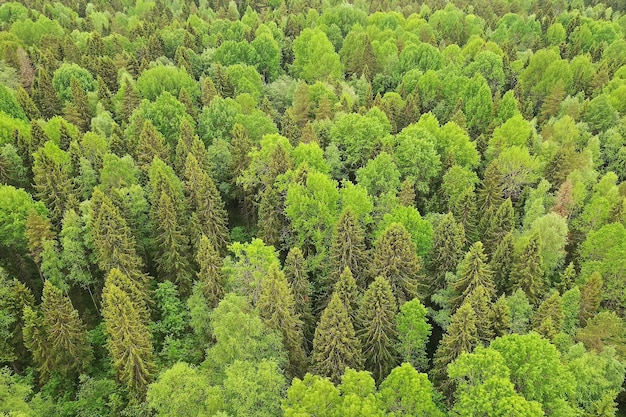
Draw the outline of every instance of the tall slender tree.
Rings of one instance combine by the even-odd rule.
[[[200,241],[196,257],[196,261],[199,266],[199,270],[197,274],[197,278],[207,303],[210,308],[215,308],[224,295],[224,281],[222,273],[223,261],[209,239],[205,235],[201,235]]]
[[[531,303],[536,305],[539,301],[545,287],[544,276],[544,270],[540,251],[541,249],[541,239],[539,234],[535,233],[526,245],[516,257],[510,276],[511,285],[513,290],[522,289],[525,293]]]
[[[315,319],[312,312],[311,299],[311,286],[306,269],[306,261],[302,252],[298,247],[292,247],[285,258],[284,272],[293,292],[295,304],[295,311],[303,322],[303,330],[306,341],[307,353],[312,347],[315,324]]]
[[[452,300],[452,304],[455,308],[461,305],[468,295],[477,287],[482,286],[487,292],[492,299],[494,293],[494,287],[492,279],[492,274],[486,262],[486,257],[483,250],[483,246],[481,242],[476,242],[470,249],[465,256],[463,260],[458,267],[458,278],[452,285],[454,296]]]
[[[498,293],[508,292],[511,286],[509,278],[513,266],[514,256],[514,238],[513,233],[507,233],[498,244],[495,251],[492,256],[489,266],[493,273],[493,279],[495,287]]]
[[[499,206],[491,218],[483,240],[485,243],[485,249],[488,254],[492,255],[496,250],[499,244],[507,234],[513,230],[515,223],[513,206],[509,197]]]
[[[365,243],[365,234],[361,225],[358,219],[350,209],[346,209],[341,214],[333,232],[330,253],[329,287],[335,284],[347,266],[356,278],[357,283],[361,288],[365,288],[367,284],[366,278],[369,259]]]
[[[356,329],[360,326],[357,318],[358,312],[358,307],[360,303],[360,296],[359,289],[353,276],[349,268],[345,267],[344,271],[340,276],[334,287],[333,293],[338,294],[344,305]]]
[[[463,249],[465,245],[465,234],[462,224],[456,222],[452,214],[448,212],[440,221],[435,228],[433,234],[433,249],[429,264],[429,268],[431,273],[431,290],[433,293],[442,289],[445,287],[445,277],[446,273],[455,271],[457,266],[463,257]]]

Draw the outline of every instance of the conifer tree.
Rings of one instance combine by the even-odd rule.
[[[498,207],[501,203],[503,199],[502,176],[498,165],[497,160],[493,160],[486,168],[479,192],[479,212],[484,213],[489,209],[493,207]]]
[[[492,295],[484,286],[480,285],[472,290],[466,297],[464,302],[470,305],[476,316],[476,334],[480,342],[487,346],[493,338],[493,322]]]
[[[522,289],[526,294],[531,304],[537,304],[543,292],[545,286],[543,265],[540,250],[541,243],[539,234],[534,234],[526,245],[521,251],[516,258],[511,271],[510,278],[513,290]]]
[[[311,287],[306,269],[306,261],[302,252],[299,248],[293,246],[289,251],[285,260],[284,269],[285,276],[291,287],[295,303],[295,311],[303,322],[303,330],[306,341],[307,352],[310,350],[313,340],[315,324],[315,319],[312,312],[310,295],[311,293]]]
[[[163,161],[168,161],[170,152],[169,148],[163,136],[148,119],[143,124],[137,145],[136,156],[137,165],[145,172],[147,172],[151,165],[155,157],[157,157]]]
[[[511,315],[510,308],[504,295],[501,295],[493,305],[492,308],[492,314],[491,318],[492,326],[492,330],[495,337],[499,337],[509,333],[511,326]]]
[[[31,210],[27,216],[25,226],[25,236],[28,241],[28,249],[33,259],[37,265],[41,265],[41,256],[44,250],[44,242],[48,240],[53,240],[55,237],[50,220],[45,216],[38,213],[34,210]]]
[[[48,280],[44,282],[42,299],[43,325],[46,335],[53,366],[55,370],[65,375],[70,375],[84,371],[92,358],[91,349],[88,342],[86,328],[72,304],[68,296],[64,294]]]
[[[330,251],[330,258],[329,287],[332,287],[347,267],[356,278],[358,284],[361,288],[365,288],[367,284],[367,268],[369,261],[367,250],[365,244],[365,233],[358,219],[350,209],[346,209],[342,213],[338,220],[333,233]]]
[[[178,101],[184,105],[186,111],[191,117],[195,119],[197,115],[193,101],[193,99],[189,93],[186,88],[182,87],[180,90],[178,97]]]
[[[415,205],[415,201],[416,197],[414,181],[408,178],[402,182],[400,190],[398,196],[399,204],[407,207],[411,207]]]
[[[316,133],[312,123],[307,123],[302,131],[301,136],[300,142],[303,143],[318,143],[319,145],[319,140]]]
[[[397,364],[397,354],[396,350],[397,340],[397,331],[396,322],[397,304],[388,280],[379,276],[370,285],[365,293],[358,313],[359,333],[363,354],[365,369],[371,371],[375,380],[381,382]]]
[[[202,91],[202,103],[206,108],[210,104],[214,97],[218,96],[217,90],[213,81],[210,77],[205,77],[203,80],[201,89]]]
[[[587,321],[598,312],[602,299],[604,282],[601,275],[599,272],[595,272],[589,276],[589,277],[581,289],[580,314],[579,314],[581,325],[585,325]]]
[[[196,257],[196,261],[199,266],[199,270],[197,274],[197,278],[207,303],[210,308],[215,308],[224,295],[224,280],[222,274],[223,261],[208,238],[203,234],[200,239]]]
[[[281,197],[278,190],[272,185],[268,185],[261,193],[258,209],[258,220],[257,225],[258,229],[257,236],[261,239],[268,245],[276,248],[280,248],[281,240],[281,234],[283,227],[283,218],[282,211]]]
[[[514,238],[513,233],[507,233],[498,244],[489,264],[489,267],[493,273],[493,279],[495,287],[498,293],[502,293],[507,292],[510,288],[510,284],[509,277],[513,266],[514,256]]]
[[[484,239],[486,252],[490,255],[494,253],[499,244],[507,234],[513,230],[514,226],[514,212],[510,197],[502,203],[495,212],[494,216],[491,217],[488,227],[485,233]]]
[[[175,150],[174,167],[176,173],[179,178],[184,178],[186,158],[191,150],[194,140],[196,136],[192,125],[188,118],[182,118],[180,128],[180,133]]]
[[[305,81],[301,80],[297,85],[294,93],[293,104],[291,111],[293,119],[300,129],[304,128],[309,119],[311,111],[311,104],[309,96],[309,88]]]
[[[312,358],[314,372],[320,375],[329,377],[335,383],[339,383],[341,377],[346,368],[349,367],[357,370],[361,369],[363,361],[361,347],[346,309],[338,294],[334,294],[322,315],[315,332]]]
[[[70,81],[70,86],[72,97],[72,101],[66,105],[74,108],[78,117],[76,120],[67,119],[76,125],[82,132],[86,132],[90,126],[91,122],[92,113],[87,95],[87,94],[79,82],[75,77],[72,77]]]
[[[451,322],[438,347],[435,353],[433,361],[432,377],[433,381],[450,400],[455,386],[447,379],[447,366],[465,352],[470,353],[478,345],[479,341],[477,334],[476,322],[477,318],[472,308],[468,303],[464,303],[455,313],[451,318]]]
[[[108,339],[107,346],[118,380],[127,386],[142,399],[144,397],[148,384],[156,368],[153,362],[153,349],[150,332],[142,320],[136,307],[132,302],[128,294],[110,282],[107,282],[103,290],[102,299],[102,312]]]
[[[132,280],[126,275],[116,268],[112,268],[105,278],[105,284],[114,285],[121,290],[128,296],[143,322],[147,324],[150,318],[150,313],[148,307],[148,303],[150,302],[148,294],[145,288],[141,286],[138,282]]]
[[[545,298],[543,302],[539,306],[532,319],[533,329],[543,336],[548,339],[553,339],[562,329],[564,317],[562,302],[561,297],[557,291],[553,291],[551,295]]]
[[[445,276],[447,272],[454,272],[457,266],[463,257],[463,249],[465,245],[465,234],[462,224],[456,222],[452,214],[448,212],[439,222],[435,228],[433,234],[433,247],[429,265],[431,273],[431,290],[433,293],[445,288]]]
[[[326,94],[320,98],[319,104],[316,110],[315,109],[315,114],[316,120],[332,119],[333,115],[332,108],[332,103],[330,99]]]
[[[24,306],[23,319],[24,325],[22,330],[23,336],[24,346],[32,353],[35,364],[40,375],[40,382],[44,382],[48,377],[54,366],[52,362],[52,358],[46,333],[41,312],[30,305]]]
[[[468,190],[459,198],[457,203],[453,206],[450,209],[454,216],[457,222],[463,225],[466,239],[469,243],[473,243],[478,240],[478,217],[476,203],[476,195],[472,190]]]
[[[333,293],[338,294],[346,309],[356,330],[359,326],[359,323],[357,319],[358,312],[358,308],[361,299],[359,289],[353,276],[349,268],[345,267],[344,271],[340,276],[334,287]]]
[[[26,90],[22,86],[18,86],[16,97],[20,106],[24,111],[29,120],[35,120],[41,118],[41,114],[35,103],[30,96]]]
[[[44,118],[49,119],[57,115],[61,107],[60,102],[53,87],[51,78],[45,67],[40,67],[37,73],[37,76],[34,83],[33,98]]]
[[[304,351],[304,345],[303,324],[295,310],[295,302],[293,294],[284,273],[278,269],[278,265],[272,265],[269,271],[269,275],[263,279],[261,292],[257,306],[261,317],[267,327],[281,333],[283,338],[283,344],[287,353],[289,363],[288,374],[295,376],[302,376],[306,367],[306,355]]]
[[[121,107],[121,122],[128,121],[134,111],[139,105],[141,101],[139,93],[134,83],[126,81],[124,85],[123,92]]]
[[[176,282],[183,293],[189,292],[191,288],[192,274],[191,265],[189,261],[190,251],[188,237],[177,219],[177,215],[172,198],[163,191],[162,191],[157,205],[153,206],[154,212],[154,223],[156,227],[157,269],[162,279],[168,279]]]
[[[558,288],[561,293],[562,294],[571,289],[574,285],[576,277],[576,271],[573,262],[570,262],[563,272],[560,274],[559,279]]]
[[[206,235],[209,240],[219,253],[223,253],[226,249],[228,241],[227,214],[224,204],[218,191],[209,175],[203,171],[194,155],[190,154],[187,158],[185,170],[185,189],[192,215],[190,226],[193,234],[197,236],[193,241],[197,242],[201,234]]]
[[[399,223],[392,223],[382,234],[378,240],[374,252],[370,276],[374,277],[379,275],[389,280],[390,284],[399,304],[416,297],[418,295],[419,279],[418,275],[421,267],[421,261],[417,254],[415,246],[410,235],[404,226]]]
[[[476,242],[466,254],[463,260],[458,267],[458,278],[452,285],[452,289],[454,293],[454,297],[452,301],[453,306],[457,307],[461,305],[469,294],[476,288],[480,286],[484,287],[491,300],[494,294],[494,288],[491,271],[486,263],[486,257],[483,250],[483,246],[481,242]]]

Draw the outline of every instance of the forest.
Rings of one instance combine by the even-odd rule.
[[[281,0],[0,0],[0,416],[121,417],[609,417],[626,416],[626,44],[626,4],[621,0]]]

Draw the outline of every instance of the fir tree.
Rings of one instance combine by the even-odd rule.
[[[135,109],[138,107],[141,101],[139,93],[136,87],[133,82],[126,81],[123,88],[123,93],[121,105],[121,122],[127,122],[130,118]]]
[[[494,216],[491,217],[490,222],[484,236],[485,248],[488,254],[493,254],[498,246],[505,236],[513,230],[514,226],[514,210],[510,199],[506,199],[497,209]]]
[[[489,208],[501,206],[500,205],[503,199],[502,176],[498,165],[497,160],[493,160],[486,168],[479,192],[479,211],[484,214]]]
[[[43,318],[41,312],[29,305],[24,306],[23,319],[24,325],[22,330],[24,346],[32,353],[33,359],[39,373],[40,382],[45,382],[48,378],[50,373],[54,367],[46,332],[43,323]]]
[[[557,291],[554,291],[550,296],[546,297],[540,305],[532,318],[533,329],[543,336],[548,339],[553,339],[562,329],[564,317],[562,302],[561,297]]]
[[[493,317],[492,302],[492,294],[484,286],[479,285],[470,292],[465,299],[465,303],[468,303],[472,308],[476,316],[476,334],[480,342],[487,346],[493,338],[493,329],[494,325],[492,321]]]
[[[207,303],[210,308],[215,308],[224,295],[224,280],[222,274],[223,261],[208,238],[203,234],[200,239],[196,257],[196,261],[199,266],[199,271],[196,275]]]
[[[41,114],[44,118],[49,119],[57,115],[61,107],[61,105],[53,86],[52,81],[48,72],[44,67],[40,67],[37,73],[37,76],[34,83],[33,98],[38,107]]]
[[[353,276],[349,268],[345,267],[344,271],[340,276],[334,287],[333,294],[338,294],[346,309],[352,321],[354,327],[358,329],[359,323],[357,317],[358,311],[358,307],[360,303],[360,296],[359,289]]]
[[[257,225],[258,229],[257,236],[261,239],[268,245],[276,248],[280,248],[281,238],[281,234],[283,227],[283,214],[281,197],[278,190],[272,185],[268,185],[261,193],[258,209],[258,220]]]
[[[510,277],[513,290],[522,289],[526,294],[531,304],[537,304],[543,292],[545,286],[543,265],[540,250],[541,243],[539,234],[534,234],[526,245],[517,256],[513,265]]]
[[[329,287],[332,287],[347,267],[356,278],[357,282],[361,288],[365,288],[367,284],[366,280],[367,270],[369,259],[365,243],[365,233],[358,219],[350,209],[346,209],[342,213],[338,220],[333,233],[330,251],[330,258]]]
[[[142,320],[136,307],[127,293],[110,282],[107,282],[103,290],[102,299],[102,311],[106,332],[108,337],[107,345],[111,359],[119,381],[123,383],[142,399],[144,397],[148,384],[156,368],[153,362],[153,349],[150,334],[147,327]]]
[[[65,295],[47,279],[44,283],[42,299],[43,323],[49,348],[49,353],[55,370],[65,375],[73,375],[85,370],[92,358],[91,349],[88,342],[86,328],[72,304],[68,296]]]
[[[275,264],[269,269],[269,275],[263,279],[261,292],[257,306],[259,310],[260,315],[267,327],[281,333],[283,337],[283,344],[287,353],[289,363],[288,374],[295,376],[302,376],[306,367],[306,356],[304,350],[303,324],[296,312],[294,296],[284,274]]]
[[[445,276],[447,272],[454,272],[457,266],[463,257],[463,249],[465,245],[465,234],[462,224],[456,222],[452,214],[448,212],[439,222],[435,228],[433,234],[433,246],[432,253],[429,264],[429,268],[431,272],[431,290],[433,293],[445,288]]]
[[[509,281],[509,277],[513,266],[514,254],[514,238],[513,233],[507,233],[498,244],[491,258],[489,265],[489,267],[493,273],[493,280],[498,293],[503,293],[508,291],[511,286]]]
[[[454,293],[454,297],[452,301],[453,306],[457,307],[461,305],[469,294],[476,288],[480,286],[484,287],[491,300],[494,294],[494,289],[491,271],[486,263],[486,257],[483,251],[483,246],[481,242],[476,242],[470,249],[465,256],[463,260],[458,267],[458,278],[452,285],[452,289]]]
[[[24,111],[29,120],[35,120],[41,118],[41,114],[35,103],[30,96],[26,90],[22,86],[18,86],[16,97],[20,106]]]
[[[595,272],[589,276],[581,289],[580,312],[579,316],[581,324],[584,326],[589,319],[595,315],[598,311],[602,300],[604,283],[601,275],[599,272]]]
[[[193,240],[197,242],[201,234],[206,235],[209,240],[219,253],[223,253],[226,249],[228,241],[227,214],[224,204],[218,191],[209,175],[203,171],[194,155],[190,154],[187,158],[185,169],[185,190],[188,197],[189,205],[192,212],[191,226],[192,232],[198,237]]]
[[[502,294],[492,306],[492,314],[491,316],[492,330],[494,337],[499,337],[509,333],[511,326],[511,314],[510,309],[505,296]]]
[[[163,136],[154,126],[149,120],[146,120],[143,125],[139,138],[136,151],[136,160],[139,167],[145,172],[147,172],[151,165],[155,157],[157,157],[163,161],[168,161],[170,152],[169,148]]]
[[[371,371],[376,381],[381,382],[397,364],[397,354],[396,350],[397,338],[396,318],[397,306],[389,281],[382,277],[377,277],[370,285],[364,295],[358,314],[358,321],[360,329],[359,334],[363,351],[365,369]]]
[[[361,369],[363,361],[361,347],[346,309],[338,294],[334,294],[322,315],[315,332],[312,355],[314,371],[320,375],[329,377],[334,383],[339,383],[342,375],[346,368]]]
[[[303,330],[306,341],[307,353],[312,346],[315,324],[315,319],[312,312],[310,295],[311,291],[311,286],[307,275],[306,266],[306,261],[302,252],[299,248],[293,246],[289,251],[285,260],[284,269],[285,276],[291,287],[295,303],[295,311],[303,322]]]
[[[213,81],[210,77],[204,77],[202,84],[202,102],[203,106],[208,107],[213,99],[218,95],[217,90]]]
[[[190,250],[188,238],[183,228],[178,221],[175,207],[171,197],[162,191],[157,204],[153,206],[154,214],[154,224],[156,227],[156,239],[157,257],[156,259],[157,269],[161,278],[172,280],[177,283],[182,293],[190,292],[192,277],[191,265],[189,261]]]
[[[399,304],[416,297],[418,294],[418,287],[419,285],[418,276],[421,266],[421,261],[417,254],[415,246],[410,235],[402,224],[398,223],[392,223],[382,234],[376,243],[370,275],[374,277],[379,275],[389,280],[390,284]]]

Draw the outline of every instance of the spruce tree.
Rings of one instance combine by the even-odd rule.
[[[340,276],[334,287],[333,294],[338,294],[346,309],[350,317],[355,328],[358,328],[359,324],[357,319],[358,311],[358,307],[360,303],[360,292],[355,280],[349,268],[345,267],[344,271]]]
[[[86,369],[93,356],[88,341],[87,330],[67,295],[66,295],[48,280],[44,282],[42,299],[43,325],[46,334],[49,351],[54,369],[64,375],[76,375]]]
[[[147,324],[150,318],[150,313],[148,307],[149,299],[149,295],[145,287],[142,287],[139,283],[132,280],[125,274],[116,268],[112,268],[105,278],[105,285],[114,285],[121,290],[128,296],[143,322]]]
[[[553,291],[551,295],[545,298],[543,302],[539,306],[532,318],[533,329],[546,338],[551,340],[561,331],[564,317],[562,302],[561,297],[557,291]]]
[[[177,214],[171,197],[162,191],[157,205],[153,206],[154,214],[154,224],[156,228],[156,241],[157,255],[156,259],[157,269],[161,278],[171,280],[177,283],[182,293],[188,293],[191,288],[192,274],[191,265],[189,259],[191,253],[188,238],[183,228],[179,223],[177,219]]]
[[[513,265],[510,277],[513,290],[522,289],[526,294],[531,304],[537,304],[545,288],[543,264],[540,251],[541,242],[539,234],[534,234],[526,245],[517,256]]]
[[[458,200],[456,204],[450,208],[457,222],[464,226],[463,227],[467,241],[472,244],[479,239],[478,234],[478,217],[476,203],[476,194],[471,190],[467,190]]]
[[[224,280],[222,273],[223,261],[208,238],[203,234],[200,239],[196,257],[196,261],[199,266],[199,270],[197,274],[197,278],[208,306],[215,309],[224,295]]]
[[[69,113],[77,117],[66,117],[68,121],[76,125],[82,132],[86,132],[90,126],[91,122],[92,113],[87,95],[87,94],[79,82],[75,77],[72,77],[70,81],[70,86],[72,98],[72,101],[66,104],[66,108],[70,107],[74,110]],[[66,115],[69,114],[66,110]]]
[[[309,88],[305,81],[300,81],[297,85],[294,93],[293,104],[291,111],[293,119],[300,129],[302,129],[308,121],[312,110],[309,95]]]
[[[391,287],[388,280],[379,276],[370,285],[365,293],[358,313],[359,333],[363,353],[365,369],[371,371],[376,381],[381,382],[397,364],[397,354],[396,350],[397,338],[396,318],[397,306]]]
[[[293,246],[289,251],[285,260],[284,269],[285,276],[291,287],[295,303],[295,311],[303,322],[303,330],[306,341],[307,352],[311,350],[315,326],[315,318],[312,312],[310,294],[311,296],[311,285],[307,274],[306,265],[306,261],[302,252],[299,248]]]
[[[121,107],[121,118],[120,122],[124,122],[129,120],[131,116],[134,111],[139,105],[141,101],[140,95],[134,83],[127,81],[126,80],[123,89],[123,93]]]
[[[209,106],[211,102],[218,94],[216,87],[211,78],[207,76],[203,79],[201,88],[202,92],[202,103],[205,107]]]
[[[489,264],[490,269],[493,273],[493,279],[495,287],[498,293],[508,292],[511,286],[510,284],[509,277],[513,266],[514,256],[514,238],[513,233],[507,233],[498,244]]]
[[[486,168],[479,192],[479,211],[484,214],[489,208],[501,206],[500,205],[503,199],[502,176],[497,160],[493,160]]]
[[[514,226],[514,210],[510,199],[506,199],[498,208],[495,212],[494,216],[492,216],[484,237],[485,246],[486,252],[490,255],[494,253],[499,244],[507,234],[513,230]]]
[[[584,326],[589,319],[595,315],[598,311],[602,300],[604,283],[601,275],[599,272],[595,272],[589,276],[589,277],[582,287],[581,292],[580,311],[579,316],[582,327]]]
[[[163,136],[148,119],[143,124],[135,153],[137,164],[144,172],[147,172],[151,165],[155,157],[157,157],[163,161],[169,161],[170,150]]]
[[[37,76],[34,83],[33,98],[38,107],[41,114],[44,118],[49,119],[57,115],[61,107],[60,102],[53,87],[51,78],[45,67],[40,67],[37,72]]]
[[[269,271],[269,275],[263,279],[258,305],[260,315],[267,327],[281,333],[283,338],[283,344],[287,353],[289,364],[287,369],[289,374],[293,376],[302,376],[306,368],[306,357],[304,346],[303,324],[296,312],[294,296],[283,272],[279,270],[277,265],[272,265]]]
[[[312,357],[314,373],[328,377],[335,383],[339,383],[342,375],[346,368],[349,367],[357,370],[361,369],[363,361],[361,347],[346,309],[338,294],[334,294],[322,315],[315,332]]]
[[[465,299],[465,303],[468,303],[472,308],[476,316],[476,334],[480,342],[487,346],[493,338],[493,313],[492,294],[484,286],[479,285],[470,292]]]
[[[431,290],[433,293],[445,288],[445,276],[447,272],[454,272],[457,266],[463,257],[463,249],[465,245],[465,234],[462,224],[456,222],[452,214],[448,212],[439,222],[435,228],[433,234],[433,246],[432,253],[429,264],[429,268],[431,273]]]
[[[156,369],[153,359],[153,349],[150,332],[140,316],[136,307],[127,293],[110,282],[107,282],[103,290],[102,299],[102,311],[107,337],[107,346],[118,380],[126,385],[140,398],[144,397],[148,384]]]
[[[20,106],[24,111],[29,120],[36,120],[41,118],[41,114],[35,103],[31,97],[28,93],[22,86],[18,86],[16,97],[18,102]]]
[[[40,382],[45,382],[48,378],[50,373],[54,367],[46,332],[43,323],[43,318],[41,312],[30,305],[24,306],[23,319],[24,324],[22,330],[24,346],[31,352],[36,368],[40,375],[39,378]]]
[[[411,207],[415,205],[416,194],[415,191],[415,185],[413,179],[407,178],[402,182],[400,190],[398,194],[399,205],[400,204],[407,207]]]
[[[258,220],[257,225],[258,229],[257,236],[261,239],[268,245],[280,249],[281,239],[281,234],[283,227],[283,214],[281,198],[278,190],[273,185],[269,185],[261,192],[258,210]]]
[[[26,218],[25,227],[25,236],[28,242],[28,248],[31,256],[37,265],[41,265],[41,258],[44,248],[44,242],[46,241],[55,239],[55,235],[52,229],[52,225],[49,219],[43,215],[39,214],[34,210],[30,210]]]
[[[229,237],[227,225],[227,214],[221,197],[214,183],[210,177],[200,166],[194,155],[189,154],[187,158],[185,170],[185,191],[188,198],[189,204],[192,213],[191,226],[192,233],[197,237],[194,239],[196,246],[201,234],[205,234],[219,253],[223,253],[226,249]]]
[[[419,273],[421,266],[421,261],[417,254],[415,246],[410,235],[404,226],[399,223],[392,223],[382,234],[377,241],[373,256],[373,260],[371,268],[370,276],[374,277],[381,276],[389,280],[393,291],[400,305],[404,302],[418,296],[419,278]]]
[[[476,242],[467,253],[458,267],[457,280],[452,284],[452,288],[454,295],[452,302],[453,307],[455,308],[461,305],[469,294],[476,288],[480,286],[484,288],[491,299],[495,294],[491,271],[486,263],[486,257],[483,251],[483,246],[481,242]]]
[[[184,178],[186,160],[188,155],[191,150],[194,140],[196,136],[192,125],[188,118],[182,118],[180,126],[180,133],[175,150],[174,165],[174,170],[179,178]]]
[[[502,294],[492,306],[492,317],[491,315],[492,330],[494,337],[499,337],[509,333],[511,326],[511,312],[505,296]]]
[[[356,278],[358,284],[361,288],[365,288],[367,284],[367,268],[369,261],[367,250],[365,244],[365,233],[358,219],[350,209],[346,209],[342,213],[337,222],[332,237],[332,241],[330,251],[330,258],[329,287],[333,286],[347,267]]]

